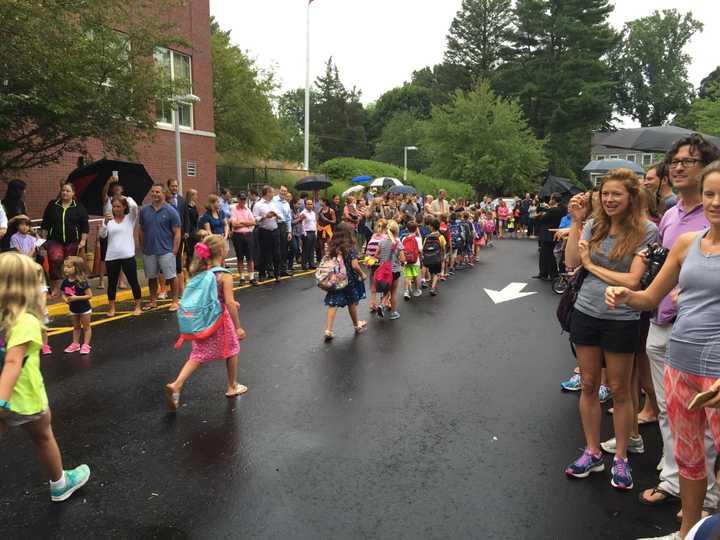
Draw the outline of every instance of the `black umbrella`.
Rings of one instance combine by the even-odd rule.
[[[314,175],[312,176],[307,176],[296,182],[295,187],[296,190],[307,191],[318,191],[332,186],[332,184],[325,175]]]
[[[548,175],[544,184],[539,192],[539,197],[548,197],[553,193],[558,193],[564,197],[570,197],[584,191],[570,180],[565,178]]]
[[[405,185],[396,185],[387,190],[389,193],[406,194],[416,194],[417,192],[415,188],[411,186]]]
[[[656,126],[654,127],[647,127],[624,129],[618,131],[607,135],[596,142],[601,145],[609,147],[648,152],[652,152],[663,153],[669,151],[676,140],[691,135],[694,131],[675,126]],[[707,139],[720,148],[720,138],[711,136],[703,135]]]
[[[68,177],[68,182],[72,183],[75,189],[77,199],[84,205],[89,215],[103,215],[102,189],[114,171],[118,172],[119,183],[123,186],[124,194],[134,199],[140,205],[154,183],[152,178],[142,164],[113,160],[103,159],[74,170]]]

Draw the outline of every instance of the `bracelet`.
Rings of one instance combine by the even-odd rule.
[[[4,400],[0,400],[0,408],[10,411],[11,407],[9,402]]]

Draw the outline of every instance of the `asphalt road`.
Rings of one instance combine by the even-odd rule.
[[[648,452],[631,458],[637,487],[631,494],[617,493],[609,485],[609,473],[570,482],[562,472],[583,444],[575,395],[562,395],[558,384],[575,365],[565,336],[561,335],[553,314],[557,300],[548,285],[528,278],[537,268],[534,243],[508,240],[482,254],[482,262],[444,285],[436,299],[425,296],[401,305],[400,321],[372,320],[366,333],[355,337],[346,312],[338,314],[335,341],[325,345],[323,296],[308,276],[239,292],[241,320],[249,335],[241,350],[239,380],[251,390],[237,401],[224,398],[225,374],[223,363],[205,366],[185,385],[183,406],[177,414],[166,413],[162,386],[174,377],[188,353],[172,349],[177,334],[175,318],[165,310],[96,326],[91,357],[53,355],[42,362],[54,417],[54,429],[68,467],[88,462],[94,475],[88,485],[65,503],[51,505],[32,447],[22,430],[11,431],[0,443],[0,538],[239,538],[306,539],[371,538],[394,539],[626,539],[674,531],[674,508],[649,509],[636,501],[639,488],[654,483],[659,439],[656,426],[642,427]],[[501,289],[511,281],[524,282],[538,294],[495,306],[482,288]],[[70,341],[67,334],[50,338],[58,352]],[[604,433],[610,435],[610,417],[604,417]]]

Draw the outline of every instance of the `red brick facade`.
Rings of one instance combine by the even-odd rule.
[[[182,132],[181,137],[183,176],[183,189],[198,188],[201,203],[216,189],[216,168],[213,110],[213,84],[209,18],[209,0],[186,0],[185,5],[169,10],[168,19],[177,25],[174,31],[192,44],[192,49],[179,48],[180,52],[191,55],[192,63],[193,93],[202,100],[193,106],[193,118],[194,132]],[[18,177],[28,182],[28,190],[25,198],[28,212],[32,218],[39,218],[48,202],[58,190],[59,185],[77,166],[78,154],[67,154],[58,163],[42,168],[33,169]],[[176,177],[175,140],[174,130],[157,128],[154,143],[137,146],[138,162],[143,163],[155,181],[164,183],[167,179]],[[89,146],[89,151],[94,160],[104,157],[102,145],[98,142],[92,142]],[[195,161],[197,165],[197,177],[187,177],[187,161]]]

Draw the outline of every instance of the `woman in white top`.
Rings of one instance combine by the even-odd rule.
[[[132,289],[135,303],[134,315],[141,315],[141,290],[138,282],[135,249],[134,231],[138,216],[138,207],[133,199],[120,196],[112,199],[112,215],[106,215],[104,224],[100,230],[100,237],[108,239],[108,245],[105,260],[108,276],[108,294],[109,306],[108,317],[115,316],[115,300],[118,281],[121,269],[126,277]]]

